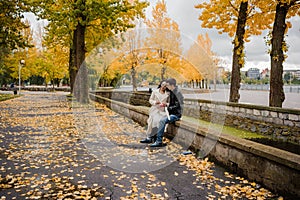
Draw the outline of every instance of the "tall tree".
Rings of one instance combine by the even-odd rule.
[[[28,42],[28,41],[24,36],[21,31],[29,27],[26,25],[24,21],[21,21],[24,17],[23,13],[27,11],[28,11],[28,5],[26,5],[25,1],[22,1],[12,0],[10,1],[0,1],[0,22],[1,26],[0,31],[0,44],[1,52],[3,52],[3,50],[13,50],[19,48],[24,48],[30,46],[31,46]]]
[[[167,8],[165,0],[159,0],[156,4],[152,11],[152,15],[153,19],[151,20],[146,20],[146,24],[149,28],[149,33],[150,35],[146,42],[146,46],[156,49],[156,53],[157,53],[159,58],[159,62],[161,65],[161,80],[165,79],[166,65],[165,65],[169,58],[170,52],[176,53],[181,55],[182,51],[181,46],[181,38],[178,24],[169,17],[167,12]]]
[[[77,99],[81,102],[87,102],[88,98],[87,71],[86,66],[84,61],[86,52],[90,50],[103,40],[117,33],[125,31],[134,26],[133,19],[138,16],[143,16],[143,10],[149,3],[134,1],[135,2],[112,0],[105,1],[97,0],[72,0],[72,3],[60,0],[54,3],[44,0],[44,4],[37,0],[38,5],[42,5],[41,10],[43,11],[41,16],[49,21],[48,30],[49,34],[48,41],[53,41],[49,38],[56,38],[55,41],[60,42],[66,41],[70,48],[70,55],[69,64],[70,68],[71,88],[74,88],[75,76],[82,66],[81,77],[78,87],[80,92],[76,93]]]
[[[195,66],[196,66],[199,71],[202,75],[202,79],[201,80],[197,79],[193,81],[200,87],[201,85],[200,81],[202,81],[202,86],[203,86],[207,85],[204,83],[209,81],[209,79],[214,79],[214,75],[216,70],[216,66],[213,63],[213,53],[211,49],[212,43],[207,33],[206,32],[205,36],[199,34],[196,41],[194,42],[187,52],[187,57],[190,62]]]
[[[248,1],[242,1],[240,4],[236,30],[235,37],[233,43],[234,44],[232,62],[232,74],[231,79],[230,92],[229,101],[232,102],[238,102],[240,98],[239,91],[241,79],[240,73],[240,69],[243,67],[244,63],[244,40],[246,21],[247,19]]]
[[[262,30],[269,28],[273,18],[274,12],[271,1],[247,0],[210,0],[210,1],[194,6],[197,8],[203,10],[199,17],[202,22],[202,27],[220,29],[219,33],[227,33],[230,37],[234,36],[233,43],[233,50],[232,69],[231,84],[229,102],[238,102],[240,97],[239,92],[241,78],[240,75],[240,70],[244,65],[244,42],[249,41],[249,36],[261,34]]]
[[[0,75],[7,78],[6,76],[10,76],[11,70],[10,61],[4,61],[10,56],[7,56],[13,52],[11,51],[24,49],[27,47],[32,47],[29,40],[24,33],[24,30],[28,29],[29,27],[24,20],[23,21],[24,17],[23,13],[29,10],[29,7],[25,1],[13,0],[8,1],[0,1]],[[12,63],[17,66],[21,58],[18,58],[16,63]]]
[[[271,66],[270,87],[269,102],[269,106],[282,107],[282,103],[284,102],[285,98],[283,87],[283,80],[282,76],[283,72],[283,63],[285,59],[284,51],[286,51],[287,46],[285,41],[284,36],[288,29],[287,23],[286,22],[286,18],[297,15],[300,15],[300,0],[292,0],[288,1],[284,0],[277,0],[275,19],[274,22],[271,39],[271,50],[270,54],[271,60]]]
[[[143,37],[142,30],[140,29],[135,29],[137,30],[132,30],[126,33],[126,37],[123,39],[125,40],[123,45],[122,52],[126,52],[123,58],[123,61],[125,65],[129,65],[130,69],[132,83],[133,87],[133,91],[137,91],[137,79],[136,74],[137,76],[137,70],[136,68],[140,65],[141,65],[143,59],[140,51],[141,51],[143,40],[142,35]]]
[[[19,31],[23,38],[27,41],[27,45],[22,48],[20,47],[13,50],[3,58],[3,64],[5,64],[1,66],[5,69],[5,72],[8,72],[6,79],[10,81],[14,81],[17,79],[22,78],[21,82],[22,84],[22,80],[26,80],[30,75],[30,63],[32,59],[31,57],[36,50],[33,46],[32,44],[34,43],[33,38],[33,32],[30,28],[30,24],[28,20],[24,20],[25,29],[24,27],[23,29]],[[21,60],[24,60],[26,64],[26,68],[20,68],[19,69]],[[22,76],[20,77],[19,72]],[[10,80],[11,78],[15,80]]]

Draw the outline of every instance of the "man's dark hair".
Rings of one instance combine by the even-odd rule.
[[[176,80],[174,78],[170,78],[165,81],[171,85],[177,86],[176,85]]]

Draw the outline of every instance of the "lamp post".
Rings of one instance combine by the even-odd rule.
[[[21,59],[19,65],[19,95],[21,95],[21,69],[25,64],[25,60]]]

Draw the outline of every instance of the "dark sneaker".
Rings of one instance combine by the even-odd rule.
[[[140,143],[152,143],[153,142],[152,139],[147,138],[142,140],[141,139]]]
[[[165,146],[163,143],[159,142],[156,141],[156,142],[150,145],[150,147],[161,147]]]

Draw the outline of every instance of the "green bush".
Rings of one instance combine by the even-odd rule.
[[[18,96],[11,94],[0,94],[0,101],[3,101],[15,98],[16,97]]]

